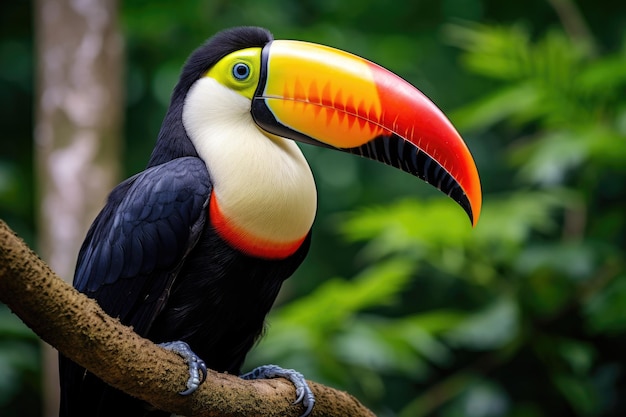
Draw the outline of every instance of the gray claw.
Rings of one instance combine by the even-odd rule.
[[[276,365],[264,365],[266,366],[261,366],[247,373],[240,376],[243,379],[249,380],[256,379],[266,379],[280,377],[288,379],[296,387],[296,399],[293,404],[297,404],[301,403],[305,408],[305,412],[299,417],[307,417],[311,412],[314,406],[315,400],[313,393],[302,374],[292,369],[284,369]]]
[[[198,357],[191,349],[187,343],[180,341],[174,341],[158,344],[164,348],[170,350],[176,353],[180,356],[184,358],[189,367],[189,372],[190,376],[186,383],[187,389],[179,393],[181,395],[189,395],[196,391],[201,384],[205,381],[208,372],[206,365],[203,360]]]

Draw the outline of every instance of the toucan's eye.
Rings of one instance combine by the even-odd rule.
[[[262,50],[259,46],[240,50],[231,53],[221,59],[205,73],[205,76],[213,79],[225,87],[234,91],[249,99],[253,98],[259,83],[259,68],[261,68],[261,54]]]
[[[248,78],[250,74],[250,69],[248,65],[244,63],[236,63],[233,67],[232,72],[234,77],[238,80],[242,81]]]

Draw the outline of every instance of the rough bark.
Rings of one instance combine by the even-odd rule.
[[[102,311],[94,300],[87,298],[61,279],[0,220],[0,301],[4,303],[43,339],[55,347],[61,352],[111,385],[147,402],[160,409],[186,416],[299,416],[302,412],[301,406],[292,404],[295,394],[293,386],[285,380],[244,381],[235,376],[211,372],[198,391],[189,397],[180,396],[178,392],[184,389],[188,371],[183,359],[143,338]],[[311,416],[374,416],[349,394],[310,382],[317,401]]]

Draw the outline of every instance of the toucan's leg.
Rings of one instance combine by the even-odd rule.
[[[293,404],[303,403],[301,404],[305,407],[305,411],[300,417],[307,417],[312,411],[315,401],[314,395],[302,374],[292,369],[284,369],[276,365],[265,365],[256,368],[249,372],[240,376],[243,379],[249,380],[256,379],[265,379],[281,377],[287,379],[292,382],[296,389],[296,395],[297,397]]]
[[[182,395],[189,395],[195,391],[205,380],[207,376],[207,368],[205,362],[196,355],[191,349],[187,343],[180,341],[174,341],[170,342],[160,343],[159,346],[172,351],[184,358],[189,367],[190,376],[187,382],[187,389],[179,393]]]

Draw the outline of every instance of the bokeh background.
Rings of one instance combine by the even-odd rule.
[[[276,37],[306,40],[337,47],[364,56],[403,76],[434,100],[454,122],[475,156],[484,188],[484,211],[474,230],[459,207],[411,176],[350,155],[303,146],[319,187],[319,209],[311,252],[301,269],[287,282],[270,318],[266,337],[249,356],[246,368],[269,362],[300,370],[309,378],[350,392],[381,416],[501,417],[626,416],[626,41],[626,5],[613,0],[399,0],[394,2],[367,0],[128,1],[112,3],[123,41],[122,99],[117,105],[123,116],[118,155],[108,172],[118,181],[144,168],[185,56],[217,30],[238,25],[260,25],[271,29]],[[45,213],[41,201],[46,185],[39,174],[44,159],[36,156],[37,70],[42,43],[36,11],[61,0],[13,1],[0,3],[0,216],[45,258],[50,242],[40,236],[61,213]],[[55,415],[44,398],[54,397],[54,379],[43,377],[48,368],[40,341],[4,306],[0,305],[0,417]],[[64,2],[90,8],[98,1],[77,0]]]

